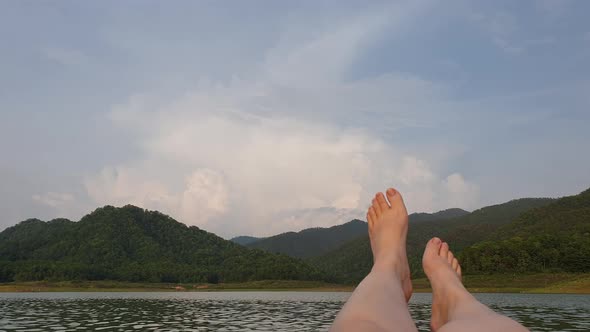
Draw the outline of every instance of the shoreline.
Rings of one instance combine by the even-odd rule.
[[[185,292],[264,291],[319,292],[352,292],[356,286],[311,281],[267,280],[238,283],[203,284],[145,283],[139,283],[115,281],[40,281],[0,283],[0,293],[23,292]],[[464,276],[464,283],[469,291],[473,293],[515,293],[538,294],[590,294],[590,273],[576,274],[559,273],[555,274],[507,275],[470,275]],[[426,278],[413,279],[414,293],[430,293],[431,289]]]

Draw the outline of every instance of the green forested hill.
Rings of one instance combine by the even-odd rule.
[[[316,257],[327,253],[339,247],[348,242],[367,235],[367,226],[366,222],[358,220],[354,220],[347,223],[327,228],[312,228],[303,230],[299,232],[289,232],[270,237],[247,244],[249,248],[256,248],[275,253],[282,253],[293,257],[304,258]],[[454,208],[434,213],[417,213],[410,215],[409,220],[414,223],[446,219],[465,215],[470,213],[461,209]]]
[[[582,235],[590,233],[590,188],[577,195],[569,196],[557,200],[546,206],[531,210],[523,214],[513,222],[501,228],[489,237],[496,240],[510,237],[519,236],[524,237],[539,234],[564,235],[568,236],[577,234]]]
[[[266,250],[284,252],[297,257],[305,257],[305,261],[282,254],[275,254],[248,248],[224,239],[193,226],[189,227],[161,213],[130,206],[119,208],[107,206],[98,209],[76,223],[62,218],[46,222],[35,219],[24,221],[0,233],[0,282],[38,280],[113,280],[147,282],[234,282],[269,279],[321,280],[354,283],[360,281],[371,269],[372,259],[366,223],[358,220],[334,227],[310,229],[295,233],[286,233],[251,243],[252,248],[258,246]],[[476,210],[471,213],[458,209],[445,210],[435,214],[411,214],[408,238],[408,257],[414,277],[421,275],[420,259],[425,243],[434,235],[450,243],[453,250],[460,255],[465,273],[477,274],[503,272],[517,273],[562,271],[567,272],[590,272],[590,189],[578,195],[559,199],[521,199]]]
[[[486,207],[455,218],[426,220],[419,222],[414,222],[410,215],[409,230],[407,244],[408,256],[411,269],[414,276],[422,276],[421,257],[425,244],[432,236],[437,236],[450,243],[453,250],[458,253],[462,248],[486,239],[492,232],[509,223],[522,213],[531,209],[549,204],[555,200],[541,198],[543,199],[523,199],[515,200],[502,204]],[[372,257],[368,235],[347,243],[333,251],[321,256],[310,258],[308,261],[319,268],[329,272],[340,282],[354,283],[359,281],[369,272],[372,265]]]
[[[421,254],[427,241],[432,237],[437,236],[452,244],[454,250],[459,251],[467,246],[485,239],[494,231],[511,222],[517,217],[526,211],[549,204],[556,200],[548,198],[524,198],[510,201],[505,203],[484,207],[473,212],[459,217],[446,219],[441,223],[439,219],[417,224],[410,223],[408,239],[408,251]]]
[[[521,215],[513,222],[502,227],[489,235],[488,240],[474,245],[465,249],[461,256],[466,273],[529,272],[552,272],[556,271],[575,272],[590,272],[590,189],[577,195],[562,198],[549,205],[531,210]]]
[[[0,281],[49,280],[99,280],[103,279],[154,282],[206,282],[278,279],[318,280],[323,278],[322,274],[302,261],[283,255],[278,255],[245,248],[193,226],[189,227],[163,214],[131,206],[120,208],[105,206],[84,217],[78,222],[61,219],[45,222],[33,219],[22,222],[0,233]]]

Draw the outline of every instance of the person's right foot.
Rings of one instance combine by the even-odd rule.
[[[408,229],[408,214],[401,194],[393,188],[390,188],[386,191],[387,201],[383,193],[377,193],[367,213],[367,217],[370,241],[374,259],[373,272],[378,270],[392,272],[398,277],[407,302],[412,294],[412,285],[406,251],[406,240]]]
[[[423,257],[423,269],[431,284],[433,297],[431,323],[431,327],[432,331],[436,331],[449,320],[452,311],[463,301],[468,301],[473,299],[461,282],[461,268],[457,260],[449,249],[448,243],[444,243],[438,238],[433,238],[427,244]]]

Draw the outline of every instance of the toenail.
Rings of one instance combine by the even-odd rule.
[[[434,243],[436,244],[438,244],[442,241],[438,238],[434,238]]]

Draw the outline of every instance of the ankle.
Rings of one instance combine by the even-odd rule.
[[[447,287],[439,288],[435,291],[439,293],[439,298],[444,299],[445,304],[447,311],[447,313],[450,318],[459,315],[470,312],[478,307],[479,302],[464,288],[462,284],[449,284],[445,286]]]
[[[385,274],[383,273],[390,274],[395,274],[396,269],[395,268],[395,264],[394,264],[390,262],[375,262],[371,270],[372,273]]]

